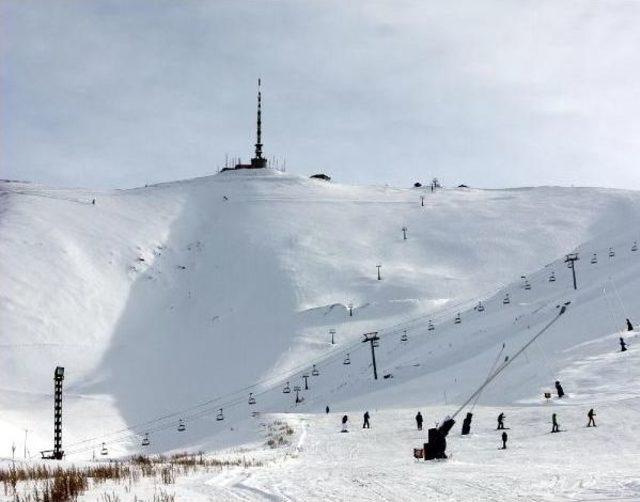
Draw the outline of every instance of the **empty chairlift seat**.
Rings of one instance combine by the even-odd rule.
[[[611,246],[609,249],[609,254],[608,254],[610,258],[614,257],[615,256],[615,252],[613,248]]]
[[[631,248],[632,253],[633,252],[636,252],[638,250],[638,246],[636,241],[635,240]]]
[[[319,370],[317,369],[315,364],[314,364],[311,372],[312,376],[319,376]]]
[[[591,259],[591,264],[597,264],[598,260],[597,259],[597,254],[595,253],[593,253],[593,255]]]
[[[502,302],[504,305],[509,304],[510,304],[510,298],[508,293],[506,293],[504,298]]]
[[[177,430],[180,432],[182,432],[186,430],[186,426],[184,420],[180,418]]]
[[[223,410],[224,409],[220,408],[217,414],[216,419],[218,421],[220,421],[224,420]]]
[[[285,394],[287,394],[291,392],[290,386],[288,381],[282,391]]]
[[[549,277],[548,281],[551,282],[555,282],[556,280],[555,275],[556,274],[552,271]]]
[[[433,331],[435,330],[435,326],[433,324],[431,320],[429,320],[428,325],[428,331]]]
[[[343,364],[346,365],[350,365],[351,363],[350,359],[350,355],[348,354],[347,354],[344,360]]]
[[[150,444],[149,433],[145,433],[141,443],[142,446],[149,446]]]
[[[454,324],[460,324],[461,322],[461,318],[460,313],[458,313],[455,318],[454,320]]]
[[[256,400],[254,396],[253,397],[253,393],[249,393],[248,404],[250,405],[254,405],[256,404]]]

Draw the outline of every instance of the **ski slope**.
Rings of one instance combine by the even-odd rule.
[[[85,461],[105,442],[112,456],[145,451],[245,449],[259,454],[264,444],[262,422],[279,415],[295,424],[298,444],[277,463],[264,468],[180,481],[175,486],[180,499],[409,500],[416,494],[455,500],[501,499],[505,492],[541,499],[640,497],[640,487],[631,474],[638,471],[638,357],[636,334],[625,334],[630,350],[620,355],[617,343],[626,316],[634,319],[640,311],[640,253],[630,249],[639,236],[640,193],[605,189],[544,187],[503,190],[445,189],[431,194],[428,190],[346,186],[269,172],[236,172],[131,190],[100,192],[4,182],[0,188],[0,453],[9,457],[12,442],[21,446],[26,427],[30,454],[50,447],[52,371],[57,364],[66,367],[64,444],[70,460]],[[459,439],[462,415],[449,438],[453,461],[435,465],[413,463],[411,448],[420,446],[427,434],[413,430],[412,416],[421,408],[428,426],[454,411],[484,379],[496,358],[514,353],[557,312],[556,305],[571,300],[568,312],[481,395],[470,437]],[[339,418],[345,412],[357,420],[366,408],[373,414],[374,430],[336,436]],[[500,453],[493,426],[500,409],[511,419],[513,449]],[[363,333],[378,330],[381,340],[376,352],[380,379],[373,381],[369,346],[360,343]],[[567,433],[550,439],[546,434],[552,408],[567,422]],[[577,250],[578,291],[573,291],[563,254]],[[569,397],[547,403],[540,396],[561,379]],[[603,425],[595,431],[583,431],[586,411],[594,406]],[[295,405],[294,392],[283,394],[285,384],[301,386],[302,404]],[[185,433],[175,431],[180,417],[188,424]],[[139,440],[149,432],[151,445],[143,449]],[[257,398],[254,407],[247,404],[249,391]],[[329,329],[335,329],[336,345],[330,343]],[[303,374],[310,374],[308,390],[304,390]],[[215,420],[220,407],[225,420]],[[314,363],[321,374],[310,375]]]

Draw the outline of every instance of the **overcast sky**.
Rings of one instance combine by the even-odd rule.
[[[263,77],[264,154],[286,160],[287,171],[304,175],[324,171],[340,182],[405,186],[437,175],[447,185],[466,183],[473,186],[492,187],[553,184],[640,187],[640,1],[555,0],[359,1],[128,0],[116,1],[0,0],[0,177],[64,186],[126,187],[211,174],[224,164],[225,154],[250,158],[254,141],[256,79]]]

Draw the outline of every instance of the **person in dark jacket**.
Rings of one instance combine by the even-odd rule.
[[[417,426],[417,428],[420,432],[422,430],[423,418],[420,411],[419,411],[416,416],[415,418]]]
[[[345,414],[342,418],[341,422],[342,424],[342,428],[341,432],[345,433],[348,432],[347,425],[348,420],[348,416]]]
[[[552,431],[550,432],[555,433],[560,432],[558,423],[556,413],[553,413],[552,416]]]
[[[364,414],[363,419],[363,424],[362,428],[370,428],[370,421],[369,423],[370,416],[368,411],[367,410]]]
[[[558,398],[560,398],[564,397],[565,394],[563,389],[559,381],[555,381],[555,386],[558,396]]]
[[[508,436],[506,432],[503,432],[501,438],[502,438],[502,442],[503,444],[502,449],[507,449],[506,443],[507,445]]]
[[[620,341],[621,352],[627,351],[627,348],[626,343],[623,338],[624,337],[620,337],[619,341]]]
[[[326,414],[329,414],[330,413],[330,409],[328,405],[327,405],[325,409]]]
[[[504,425],[504,421],[505,417],[504,413],[501,412],[498,416],[497,420],[498,424],[497,426],[497,430],[501,430],[505,428]]]
[[[594,418],[596,415],[593,408],[591,409],[590,409],[587,415],[588,417],[588,422],[587,427],[592,427],[590,426],[596,427],[596,424]]]
[[[632,324],[628,318],[626,320],[627,327],[627,331],[633,331],[634,329]]]

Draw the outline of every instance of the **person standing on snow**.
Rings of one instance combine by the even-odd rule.
[[[620,342],[621,352],[627,351],[626,343],[623,338],[624,337],[620,337]]]
[[[326,414],[329,414],[330,410],[329,406],[327,405],[325,409]]]
[[[417,430],[421,431],[422,430],[423,418],[420,411],[419,410],[415,418],[417,426]]]
[[[370,416],[368,411],[367,410],[364,414],[363,419],[363,424],[362,428],[364,429],[365,428],[369,429],[370,427],[370,421],[369,423]]]
[[[629,319],[630,318],[626,318],[627,330],[628,331],[633,331],[634,329],[632,324]]]
[[[564,397],[565,394],[563,389],[559,381],[555,381],[555,386],[558,396],[558,398],[560,398]]]
[[[507,445],[508,436],[506,432],[503,432],[501,438],[502,436],[502,444],[503,442],[502,450],[507,449],[506,443]]]
[[[553,413],[552,416],[552,431],[550,432],[555,433],[560,432],[558,423],[557,421],[557,417],[556,413]]]
[[[591,409],[590,409],[587,415],[588,417],[588,422],[587,427],[592,427],[590,426],[596,427],[596,424],[594,418],[596,415],[593,408]]]
[[[345,414],[342,418],[342,428],[341,432],[345,433],[348,432],[347,425],[348,420],[348,416]]]
[[[498,416],[497,421],[498,423],[497,430],[500,430],[505,429],[504,424],[505,415],[501,412]]]

